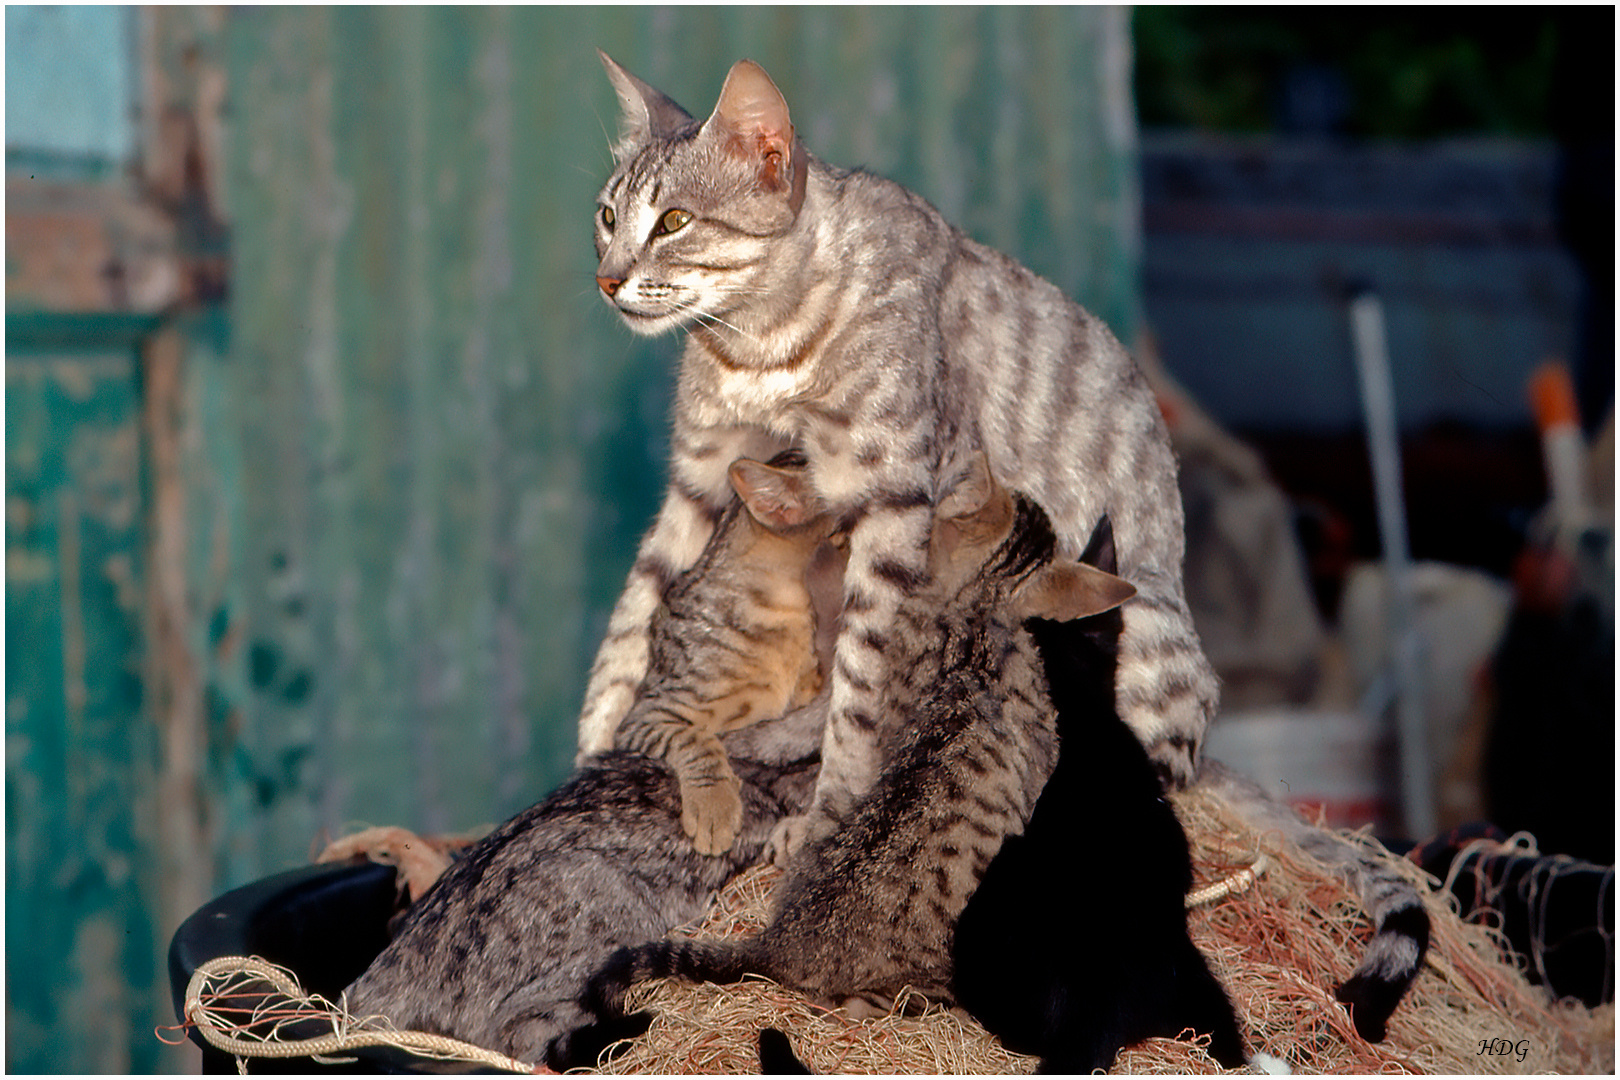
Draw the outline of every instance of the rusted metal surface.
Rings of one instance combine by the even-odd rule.
[[[9,175],[6,182],[6,312],[37,310],[75,313],[129,311],[156,312],[172,304],[180,294],[173,221],[120,186],[30,180],[24,175]]]

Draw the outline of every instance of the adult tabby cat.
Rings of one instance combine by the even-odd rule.
[[[821,163],[796,138],[785,101],[760,66],[745,60],[732,67],[713,112],[704,123],[603,56],[624,112],[615,168],[598,197],[595,236],[600,294],[638,334],[687,329],[675,398],[670,489],[644,541],[590,675],[578,732],[582,754],[609,746],[647,667],[647,621],[667,583],[699,555],[727,498],[726,467],[736,457],[766,458],[791,444],[804,448],[818,495],[851,528],[844,608],[831,679],[832,704],[813,814],[783,838],[787,847],[825,830],[876,777],[880,699],[896,673],[889,647],[899,606],[926,584],[934,506],[971,454],[983,451],[999,481],[1030,496],[1052,518],[1064,557],[1076,557],[1104,512],[1113,520],[1121,574],[1139,589],[1125,609],[1116,692],[1119,708],[1171,788],[1190,783],[1218,692],[1184,600],[1182,512],[1166,429],[1142,374],[1104,325],[1026,268],[964,236],[921,198],[889,180]]]
[[[1119,1050],[1153,1036],[1174,1038],[1186,1028],[1210,1036],[1210,1054],[1227,1069],[1245,1064],[1244,1044],[1232,1003],[1188,933],[1185,903],[1193,878],[1188,840],[1139,742],[1117,716],[1113,688],[1121,614],[1116,609],[1066,624],[1035,620],[1029,625],[1043,660],[1060,739],[1059,759],[1021,835],[1007,837],[957,921],[952,945],[954,998],[1012,1051],[1040,1056],[1040,1071],[1082,1075],[1110,1066]],[[1081,560],[1106,571],[1114,567],[1111,531],[1105,517]],[[1075,857],[1076,837],[1095,834],[1111,853],[1101,862]]]
[[[683,827],[686,793],[663,762],[622,748],[592,756],[557,790],[468,849],[406,914],[399,934],[346,993],[354,1015],[382,1014],[402,1028],[441,1033],[559,1069],[593,1064],[602,1046],[642,1029],[639,1021],[596,1023],[577,1004],[587,977],[616,947],[641,942],[701,915],[712,892],[757,859],[777,822],[809,804],[828,699],[824,693],[807,707],[724,736],[722,759],[729,754],[740,815],[726,848],[712,856],[700,855]],[[811,561],[809,588],[794,588],[806,572],[804,557],[736,567],[732,560],[758,554],[757,545],[734,545],[734,534],[752,532],[751,515],[737,510],[724,517],[705,556],[674,585],[675,602],[654,616],[655,661],[641,693],[681,703],[723,698],[738,688],[800,672],[812,656],[810,636],[766,634],[784,622],[786,597],[802,606],[802,617],[820,598],[833,597],[828,623],[836,616],[840,559]],[[776,492],[777,512],[788,512],[799,487],[791,482]],[[780,590],[763,580],[762,564],[796,580]],[[769,643],[737,659],[736,641]],[[736,591],[740,579],[760,587],[759,596]],[[758,476],[750,463],[739,473]]]
[[[631,710],[616,731],[615,746],[665,760],[680,786],[683,828],[701,854],[718,854],[731,848],[742,816],[739,779],[730,767],[719,736],[758,721],[781,716],[813,699],[824,683],[814,644],[818,631],[815,606],[809,594],[811,561],[835,530],[833,517],[821,510],[797,456],[791,469],[740,459],[728,471],[737,496],[697,564],[669,589],[653,622],[650,671]],[[832,618],[824,616],[829,644]]]
[[[878,781],[834,832],[807,840],[791,858],[771,921],[757,936],[739,941],[661,941],[618,951],[589,983],[584,1001],[605,1025],[624,1024],[623,993],[635,981],[666,974],[724,983],[757,973],[832,1003],[890,998],[906,986],[940,998],[949,998],[951,928],[1006,835],[1020,831],[1055,761],[1056,734],[1033,643],[1021,624],[1026,617],[1074,618],[1119,605],[1132,593],[1129,584],[1088,566],[1054,563],[1055,537],[1041,509],[990,484],[981,461],[972,478],[943,500],[931,548],[932,584],[905,598],[886,644],[897,679],[876,726],[894,742]]]

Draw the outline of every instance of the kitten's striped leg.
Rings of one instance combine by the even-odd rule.
[[[672,579],[696,562],[713,531],[717,515],[698,497],[675,485],[668,493],[657,519],[643,540],[625,588],[611,616],[607,631],[590,672],[578,727],[579,759],[612,748],[615,729],[629,710],[647,670],[649,654],[649,626],[653,612]]]
[[[1168,790],[1184,789],[1195,779],[1207,728],[1218,704],[1218,682],[1199,641],[1181,591],[1158,574],[1144,573],[1132,579],[1139,592],[1121,608],[1125,626],[1120,636],[1116,696],[1120,715],[1142,742]]]
[[[884,695],[890,692],[887,656],[900,602],[929,583],[928,544],[933,522],[931,499],[919,490],[910,494],[877,498],[851,530],[842,625],[835,644],[828,720],[823,734],[822,760],[809,812],[781,823],[771,841],[771,858],[782,863],[801,843],[831,828],[875,782],[882,766],[883,738],[893,734],[880,731]]]

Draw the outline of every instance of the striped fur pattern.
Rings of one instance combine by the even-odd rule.
[[[345,993],[355,1015],[381,1014],[402,1028],[446,1034],[558,1070],[594,1064],[601,1048],[644,1027],[636,1021],[598,1023],[579,1005],[586,978],[618,947],[646,941],[701,915],[714,891],[758,858],[777,824],[810,804],[828,703],[826,692],[778,719],[763,715],[778,703],[793,704],[820,681],[808,673],[830,662],[830,634],[811,634],[811,608],[829,597],[829,623],[841,597],[841,560],[822,558],[824,517],[786,522],[807,510],[795,472],[745,463],[739,484],[753,510],[735,509],[721,524],[708,551],[671,587],[671,603],[653,614],[654,664],[639,692],[649,703],[666,698],[677,703],[726,700],[725,684],[777,686],[774,695],[747,694],[749,726],[721,732],[715,742],[739,811],[722,850],[703,855],[691,840],[689,791],[664,762],[623,748],[592,755],[557,790],[468,849],[407,914],[397,937]],[[707,639],[741,632],[735,654]],[[675,704],[671,715],[699,715],[703,708]],[[685,606],[692,597],[710,598],[689,612]],[[736,627],[756,627],[752,639]],[[789,579],[778,591],[774,576]]]
[[[952,947],[955,999],[1010,1050],[1040,1057],[1039,1071],[1082,1076],[1110,1066],[1119,1050],[1153,1036],[1176,1038],[1185,1028],[1210,1038],[1210,1053],[1226,1068],[1242,1067],[1246,1059],[1235,1008],[1188,933],[1185,900],[1194,876],[1187,837],[1139,742],[1117,716],[1113,687],[1121,613],[1115,610],[1064,624],[1035,619],[1029,626],[1042,658],[1060,737],[1059,759],[1021,835],[1008,837],[957,921]],[[1095,861],[1073,857],[1074,838],[1101,827],[1106,831],[1110,874],[1100,886]],[[1106,517],[1082,560],[1107,571],[1114,565]]]
[[[905,599],[886,644],[897,682],[877,726],[893,743],[877,783],[849,809],[835,831],[811,838],[792,856],[770,924],[754,938],[721,942],[665,940],[618,952],[590,982],[585,1002],[604,1023],[623,1021],[623,992],[637,980],[664,975],[723,982],[758,973],[831,1003],[886,1000],[907,986],[940,998],[949,998],[952,926],[1005,837],[1022,829],[1054,762],[1057,736],[1036,653],[1022,620],[1033,613],[1068,618],[1120,604],[1131,591],[1120,579],[1074,564],[1059,568],[1052,561],[1056,539],[1038,507],[1000,492],[980,507],[945,506],[972,512],[943,520],[934,538],[934,585]]]
[[[701,854],[719,854],[731,848],[741,821],[740,781],[729,764],[720,736],[761,720],[778,717],[813,700],[824,680],[813,646],[818,632],[809,576],[813,562],[835,530],[834,518],[822,510],[801,467],[777,468],[744,459],[730,466],[731,481],[740,498],[725,512],[697,565],[667,591],[650,633],[651,670],[634,705],[616,731],[615,746],[664,760],[676,775],[681,794],[683,828]],[[822,618],[829,623],[836,617],[836,606]]]
[[[972,454],[984,452],[997,479],[1039,503],[1055,524],[1060,552],[1074,559],[1104,512],[1114,521],[1122,575],[1139,587],[1126,609],[1116,692],[1122,716],[1148,749],[1166,785],[1190,783],[1217,696],[1217,683],[1196,635],[1184,598],[1182,512],[1167,432],[1144,376],[1105,326],[1026,268],[964,236],[923,199],[891,181],[826,165],[809,154],[794,133],[785,102],[763,70],[748,60],[733,66],[712,116],[700,124],[663,95],[603,57],[623,108],[623,137],[595,212],[600,294],[635,333],[686,330],[674,407],[671,474],[666,500],[642,545],[591,672],[578,731],[582,754],[609,745],[649,662],[647,622],[666,583],[697,558],[729,497],[725,467],[738,456],[763,460],[789,445],[803,448],[820,498],[851,528],[843,613],[831,681],[832,702],[814,814],[824,819],[876,780],[881,699],[895,675],[887,649],[899,607],[928,582],[928,540],[935,506]],[[815,830],[802,821],[787,845]]]
[[[1214,790],[1255,829],[1276,833],[1332,868],[1360,897],[1364,909],[1376,928],[1364,955],[1351,977],[1336,990],[1337,999],[1349,1006],[1353,1022],[1360,1035],[1372,1043],[1384,1040],[1388,1019],[1419,972],[1429,944],[1430,919],[1417,888],[1359,846],[1332,831],[1308,823],[1296,811],[1266,794],[1259,786],[1211,758],[1198,782]]]
[[[619,947],[644,941],[701,916],[715,890],[757,860],[776,822],[808,804],[817,765],[825,699],[785,720],[799,744],[787,760],[758,760],[733,743],[774,735],[775,723],[762,724],[729,737],[745,813],[733,846],[720,856],[699,856],[681,827],[679,789],[666,767],[637,753],[613,750],[594,756],[547,798],[510,820],[465,852],[407,914],[397,937],[345,992],[352,1015],[386,1015],[398,1028],[447,1035],[559,1070],[593,1064],[601,1047],[645,1028],[638,1022],[597,1024],[580,1003],[586,978]]]

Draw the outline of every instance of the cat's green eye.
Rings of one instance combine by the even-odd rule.
[[[612,229],[615,223],[615,216],[612,208],[608,206],[604,206],[601,211],[601,220],[605,228]]]
[[[675,232],[690,222],[693,216],[690,212],[679,209],[672,209],[661,215],[655,235],[664,235]]]

